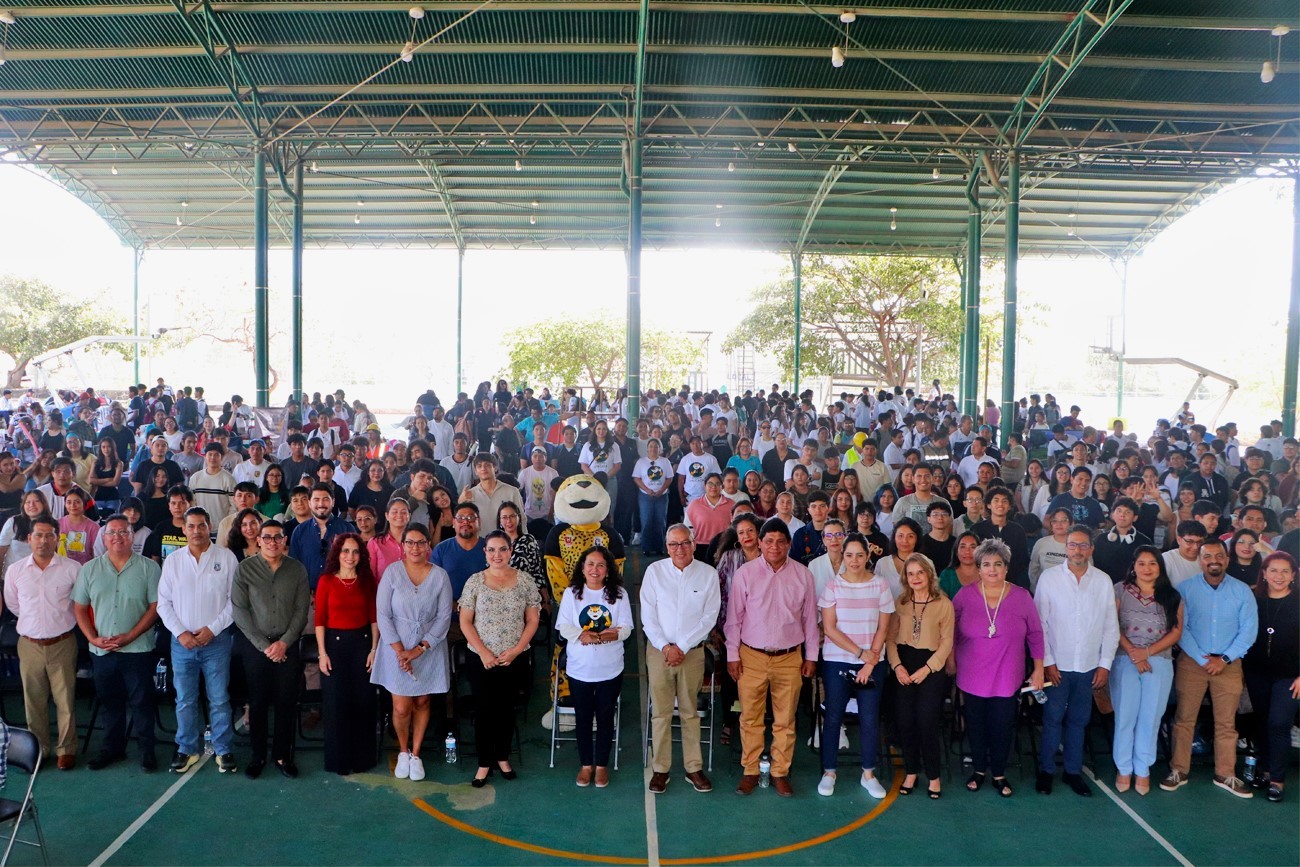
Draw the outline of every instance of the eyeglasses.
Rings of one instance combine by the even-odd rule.
[[[283,542],[286,537],[282,534],[262,534],[259,538],[264,542]]]
[[[1084,550],[1092,547],[1092,542],[1066,542],[1067,549]]]
[[[823,532],[823,537],[827,539],[838,539],[843,538],[847,535],[843,532]]]
[[[429,542],[426,540],[404,540],[402,544],[405,546],[413,548],[420,548],[429,546]]]
[[[130,530],[107,530],[102,533],[106,537],[124,537],[132,535]]]
[[[675,541],[667,542],[667,547],[673,549],[687,548],[695,544],[691,541],[688,540],[684,541]]]
[[[472,523],[478,520],[478,516],[470,515],[468,516],[454,516],[453,521],[460,523]]]

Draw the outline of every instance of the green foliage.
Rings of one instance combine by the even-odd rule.
[[[0,275],[0,348],[13,359],[14,365],[7,373],[7,387],[18,387],[32,358],[59,347],[96,334],[125,334],[127,327],[124,319],[95,306],[94,302],[72,299],[42,281],[10,275]],[[87,351],[105,351],[117,353],[128,359],[131,355],[129,344],[90,346]]]
[[[620,318],[563,319],[545,320],[511,332],[504,338],[510,355],[508,367],[512,381],[540,384],[589,385],[594,388],[622,385],[626,378],[626,353],[625,322]],[[702,347],[688,337],[652,329],[642,329],[642,388],[665,388],[680,382],[702,362]]]
[[[955,380],[963,321],[959,274],[950,260],[894,256],[863,257],[837,257],[811,255],[803,263],[801,376],[832,376],[854,366],[884,384],[905,384],[915,378],[918,325],[922,334],[923,371],[926,379]],[[725,352],[746,344],[777,354],[787,378],[793,373],[793,275],[783,275],[782,279],[755,291],[752,311],[724,341]]]

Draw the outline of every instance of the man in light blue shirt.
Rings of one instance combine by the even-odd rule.
[[[1179,643],[1182,652],[1176,664],[1175,684],[1177,699],[1170,774],[1160,785],[1166,791],[1175,791],[1188,781],[1194,727],[1205,693],[1209,689],[1214,714],[1215,784],[1240,798],[1252,798],[1252,790],[1236,776],[1236,741],[1235,717],[1243,687],[1241,659],[1254,642],[1258,627],[1257,607],[1247,584],[1227,575],[1228,553],[1223,541],[1211,536],[1203,542],[1199,555],[1202,572],[1177,586],[1185,605],[1184,627]]]

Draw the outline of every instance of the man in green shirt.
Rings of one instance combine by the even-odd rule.
[[[72,593],[75,617],[91,648],[96,692],[100,702],[105,734],[102,749],[87,765],[96,771],[124,759],[127,735],[126,707],[129,702],[141,755],[141,767],[146,773],[156,770],[154,687],[151,678],[156,659],[153,626],[157,619],[157,599],[161,569],[154,561],[133,553],[131,522],[120,513],[109,518],[102,532],[107,553],[90,561],[79,572]]]

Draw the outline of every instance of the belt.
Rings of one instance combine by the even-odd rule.
[[[755,651],[766,655],[770,657],[777,657],[787,655],[801,649],[802,645],[796,645],[788,648],[780,649],[767,649],[754,647],[745,643],[743,646]]]
[[[26,636],[19,636],[22,638],[34,644],[41,646],[50,646],[61,642],[73,635],[73,631],[69,630],[61,635],[51,638],[33,638]]]

